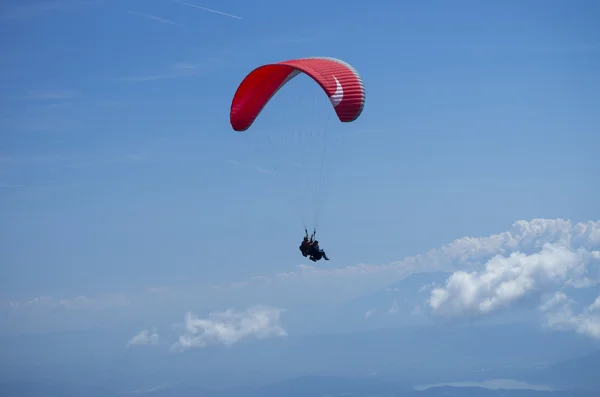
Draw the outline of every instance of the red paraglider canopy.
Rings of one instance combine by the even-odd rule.
[[[251,126],[264,107],[278,90],[294,77],[302,72],[309,76],[318,83],[329,97],[337,115],[341,122],[352,122],[359,117],[363,109],[365,101],[365,90],[361,77],[355,69],[345,62],[335,58],[316,57],[292,60],[260,66],[248,74],[239,86],[233,98],[230,113],[230,123],[235,131],[245,131]]]

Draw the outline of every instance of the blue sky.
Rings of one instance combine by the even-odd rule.
[[[361,1],[288,3],[276,1],[173,2],[169,1],[57,1],[6,1],[2,3],[0,75],[3,88],[0,98],[0,298],[4,303],[48,296],[59,299],[139,291],[158,286],[187,287],[225,284],[257,276],[291,271],[304,262],[297,249],[303,226],[289,204],[302,193],[289,184],[299,173],[264,173],[257,170],[298,153],[280,134],[292,132],[299,117],[304,130],[343,134],[342,152],[326,164],[332,168],[318,236],[332,260],[314,266],[329,269],[364,264],[385,264],[441,246],[464,236],[485,236],[507,230],[517,219],[560,218],[581,222],[600,219],[598,202],[600,99],[600,5],[593,1],[389,2],[374,6]],[[363,77],[368,95],[363,115],[354,123],[342,126],[328,118],[334,111],[307,78],[296,81],[267,107],[255,125],[242,137],[229,128],[229,104],[237,86],[249,71],[264,63],[313,55],[335,56],[352,64]],[[230,14],[224,15],[194,7],[190,4]]]

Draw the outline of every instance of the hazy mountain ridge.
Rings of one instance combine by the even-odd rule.
[[[493,390],[477,387],[461,387],[447,386],[433,387],[423,390],[413,390],[400,385],[379,381],[375,379],[310,376],[290,379],[275,383],[259,386],[209,391],[200,387],[182,386],[168,386],[145,390],[137,390],[129,392],[114,391],[107,388],[102,388],[47,382],[20,382],[0,383],[0,395],[14,397],[108,397],[144,395],[156,397],[283,397],[335,397],[339,396],[356,397],[438,397],[446,396],[467,397],[595,397],[597,392],[580,390],[560,391],[520,390],[501,389]]]
[[[598,390],[600,395],[600,349],[591,354],[575,358],[552,364],[544,368],[528,371],[522,374],[521,378],[526,379],[531,382],[548,384],[554,388],[561,389],[577,388],[594,390]]]
[[[552,331],[532,324],[474,321],[468,323],[436,322],[397,326],[412,314],[407,311],[426,298],[432,287],[444,283],[450,273],[434,272],[412,275],[387,287],[345,303],[329,315],[331,321],[338,321],[343,332],[303,335],[290,328],[286,338],[266,340],[243,340],[228,348],[216,345],[175,354],[169,351],[172,340],[165,331],[157,345],[128,347],[127,343],[140,329],[99,329],[14,336],[0,339],[0,382],[27,382],[48,379],[94,385],[110,385],[121,392],[132,390],[152,390],[158,385],[188,385],[193,388],[201,385],[207,388],[218,387],[224,384],[244,388],[248,385],[268,384],[305,375],[354,377],[375,376],[378,382],[393,381],[409,386],[454,382],[458,380],[481,381],[492,379],[514,379],[568,389],[582,386],[600,390],[600,384],[592,368],[600,368],[600,356],[589,353],[600,349],[600,343],[577,333]],[[366,319],[362,309],[376,307],[385,309],[402,297],[407,300],[397,313],[379,313],[380,319],[390,319],[391,323],[377,322],[377,314]],[[348,326],[355,318],[359,327]]]
[[[425,272],[412,274],[401,280],[393,283],[380,290],[375,291],[343,303],[336,308],[336,315],[344,317],[349,323],[359,325],[368,325],[369,327],[382,326],[415,325],[432,323],[429,319],[414,316],[422,311],[432,287],[444,285],[445,280],[452,274],[448,272]]]
[[[87,352],[83,357],[76,348],[62,348],[75,335],[82,339],[73,345],[92,345],[92,341],[85,342],[85,333],[67,333],[63,342],[58,335],[48,336],[55,345],[42,344],[43,335],[34,347],[44,346],[46,356],[55,358],[45,363],[2,360],[0,371],[0,380],[11,382],[53,379],[65,382],[98,385],[109,384],[120,391],[135,390],[149,390],[160,384],[201,386],[208,388],[219,387],[224,384],[243,387],[259,384],[274,383],[283,379],[313,374],[328,376],[355,377],[374,376],[378,382],[398,382],[408,386],[445,383],[459,380],[480,381],[491,379],[516,379],[532,383],[546,384],[556,388],[575,388],[583,386],[600,390],[600,385],[593,369],[600,368],[600,353],[589,355],[595,345],[589,339],[571,333],[545,332],[529,326],[504,325],[500,326],[409,327],[317,336],[300,336],[282,340],[244,342],[229,349],[224,349],[218,346],[175,354],[156,347],[136,349],[121,348],[108,352],[103,350],[104,344],[99,345],[100,353]],[[36,351],[31,351],[27,356],[34,357]],[[28,343],[30,338],[20,339]]]

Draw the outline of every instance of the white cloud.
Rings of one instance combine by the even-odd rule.
[[[53,1],[44,1],[31,4],[21,4],[7,9],[1,16],[2,19],[21,19],[66,11],[75,7],[92,4],[92,1],[68,0],[55,0]]]
[[[399,279],[413,273],[431,271],[454,271],[479,268],[497,255],[507,256],[514,252],[531,253],[539,252],[547,244],[557,244],[586,249],[594,256],[593,249],[600,249],[600,222],[590,221],[573,225],[571,221],[559,219],[535,219],[531,221],[518,221],[513,224],[513,230],[485,237],[468,237],[460,238],[447,245],[431,250],[424,254],[408,257],[400,261],[382,265],[360,264],[335,268],[325,268],[307,265],[297,265],[295,271],[279,273],[267,278],[273,280],[300,280],[334,278],[358,278],[365,279],[370,276],[381,276],[387,284],[395,277]],[[600,270],[594,275],[600,280]],[[245,282],[248,286],[252,282]]]
[[[507,257],[498,255],[485,264],[485,270],[472,272],[458,271],[452,274],[447,281],[445,287],[433,289],[429,302],[435,314],[449,315],[472,314],[487,314],[515,303],[522,299],[529,294],[535,292],[552,290],[559,287],[572,277],[578,277],[583,271],[590,255],[584,251],[572,251],[565,247],[553,244],[548,244],[538,253],[528,255],[521,253],[513,253]]]
[[[385,286],[412,273],[438,270],[454,272],[444,283],[439,283],[428,295],[430,299],[414,306],[414,314],[425,315],[429,313],[448,316],[491,314],[513,305],[529,304],[546,294],[552,294],[565,288],[584,288],[596,287],[600,276],[600,222],[593,221],[576,223],[560,219],[535,219],[515,222],[510,231],[479,238],[469,237],[461,238],[439,248],[389,264],[381,265],[361,264],[335,268],[301,265],[292,271],[264,276],[257,276],[229,285],[206,288],[212,300],[220,302],[230,299],[230,288],[235,287],[238,300],[247,288],[255,288],[249,293],[270,295],[280,293],[282,299],[322,302],[326,295],[329,299],[342,301],[357,294]],[[182,349],[215,343],[230,344],[242,338],[263,335],[257,329],[248,326],[253,321],[261,320],[272,335],[286,334],[279,324],[279,309],[255,308],[239,313],[230,310],[222,313],[214,313],[206,319],[199,319],[190,313],[186,315],[186,331],[175,346]],[[42,297],[24,302],[11,302],[11,308],[20,309],[36,306],[61,305],[66,308],[103,307],[98,303],[92,305],[93,299],[83,297],[58,301],[48,297]],[[593,329],[593,320],[583,320],[582,313],[572,314],[567,325],[577,321],[579,329]],[[127,304],[127,297],[109,300],[113,306]],[[157,286],[147,291],[153,294],[165,294],[167,289]],[[431,286],[422,286],[419,293],[426,293]],[[363,317],[368,318],[376,312],[368,311]]]
[[[177,25],[177,23],[167,19],[153,15],[135,11],[128,11],[128,14],[148,19],[161,23],[166,24]]]
[[[78,123],[74,120],[65,118],[48,117],[50,118],[40,117],[42,118],[34,117],[28,117],[30,118],[16,119],[4,119],[2,123],[6,123],[6,128],[22,131],[59,131],[76,127]]]
[[[595,301],[576,314],[573,308],[575,302],[564,293],[559,291],[555,293],[553,297],[539,307],[546,316],[547,325],[552,328],[564,330],[573,330],[581,334],[600,340],[600,294]]]
[[[44,308],[55,309],[61,307],[70,310],[84,310],[103,309],[126,306],[131,303],[129,297],[123,293],[115,293],[113,294],[106,294],[95,297],[90,297],[81,295],[71,298],[57,299],[47,296],[37,297],[28,301],[12,301],[8,304],[15,310],[22,310],[38,308]]]
[[[152,331],[146,330],[148,329],[143,330],[132,338],[128,343],[128,346],[149,345],[154,345],[158,344],[159,336],[155,328],[153,328]]]
[[[399,312],[400,308],[398,303],[395,299],[392,304],[392,305],[388,311],[389,314],[396,314]]]
[[[413,309],[410,314],[412,316],[418,316],[423,315],[423,310],[421,306],[419,305],[415,305],[413,308]]]
[[[199,63],[178,62],[170,66],[169,70],[165,72],[129,77],[120,78],[119,81],[139,82],[143,82],[159,80],[194,76],[201,70],[216,67],[220,64],[222,60],[218,58],[210,57]]]
[[[72,99],[77,96],[77,92],[65,90],[57,91],[51,91],[35,90],[37,91],[32,91],[23,97],[23,99],[34,100],[51,100]]]
[[[218,14],[232,18],[237,19],[242,19],[244,18],[235,15],[216,10],[203,7],[197,5],[184,2],[179,2],[180,4],[199,9],[205,11]]]
[[[146,155],[138,153],[130,153],[117,157],[106,159],[91,160],[85,161],[81,161],[76,163],[66,164],[63,166],[70,168],[78,167],[97,166],[109,165],[122,164],[130,164],[137,163],[148,160],[148,158]]]
[[[58,303],[68,309],[78,309],[82,310],[99,309],[104,309],[113,307],[126,306],[131,303],[129,298],[124,293],[118,293],[114,294],[107,294],[97,297],[78,296],[70,299],[62,299]]]
[[[152,287],[148,288],[148,293],[154,294],[167,293],[172,291],[172,289],[170,287],[166,286],[161,286],[157,287]]]
[[[45,296],[41,296],[32,299],[28,301],[13,301],[9,302],[9,306],[14,309],[24,309],[37,306],[49,306],[54,303],[52,297]]]
[[[274,175],[275,173],[275,171],[259,166],[255,166],[254,169],[259,172],[265,174]]]
[[[169,386],[169,382],[165,382],[158,385],[148,389],[140,389],[134,390],[130,393],[135,394],[142,394],[153,393],[157,391],[164,390]]]
[[[432,282],[432,283],[427,284],[420,287],[418,291],[420,293],[426,292],[427,291],[431,291],[437,284],[436,282]]]
[[[567,285],[582,287],[593,285],[592,279],[597,279],[599,256],[597,250],[600,246],[600,222],[577,223],[574,227],[570,222],[559,220],[537,220],[530,222],[516,222],[517,234],[504,234],[501,244],[490,244],[498,248],[511,248],[513,252],[509,254],[500,253],[485,262],[483,269],[457,271],[450,276],[443,287],[434,289],[429,300],[429,304],[435,314],[446,315],[475,315],[488,314],[523,301],[532,294],[551,293]],[[470,263],[469,257],[465,257],[465,262]],[[486,247],[484,252],[490,252]]]
[[[258,339],[262,339],[287,336],[287,332],[280,324],[279,320],[283,309],[258,305],[241,312],[237,312],[231,309],[221,312],[211,312],[207,319],[202,319],[189,312],[185,314],[185,332],[171,348],[175,351],[181,351],[193,348],[202,348],[216,344],[222,344],[228,347],[244,339],[253,337]]]
[[[201,65],[188,63],[186,62],[179,62],[173,65],[174,69],[185,72],[192,72],[201,67]]]
[[[366,312],[365,311],[364,318],[367,319],[376,313],[376,309],[371,309]]]

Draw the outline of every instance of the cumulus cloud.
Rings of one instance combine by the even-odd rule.
[[[263,339],[287,336],[287,332],[280,324],[280,317],[284,310],[277,308],[258,305],[250,308],[242,312],[238,312],[231,309],[221,312],[211,312],[207,319],[202,319],[189,312],[185,316],[185,332],[171,348],[175,351],[181,351],[193,348],[204,348],[211,345],[220,344],[228,347],[245,339],[252,338]]]
[[[600,340],[600,294],[593,303],[585,307],[577,314],[573,308],[576,302],[570,298],[560,290],[554,294],[550,299],[540,306],[540,310],[546,315],[547,326],[557,329],[566,330],[572,330],[581,334]]]
[[[159,336],[155,328],[151,331],[147,329],[143,330],[132,338],[128,343],[128,346],[151,345],[155,345],[158,344]]]
[[[510,254],[498,253],[484,263],[483,269],[455,271],[447,280],[445,286],[433,289],[429,300],[429,304],[434,314],[449,316],[464,315],[480,315],[489,314],[523,301],[532,296],[556,291],[565,286],[582,287],[593,285],[598,278],[598,271],[600,240],[600,222],[579,223],[573,226],[568,221],[556,220],[537,220],[530,222],[516,222],[515,227],[516,233],[504,233],[501,238],[495,239],[496,243],[482,246],[485,252],[490,252],[489,246],[513,250]],[[475,251],[473,257],[480,256]],[[498,241],[504,241],[499,246]]]
[[[399,304],[398,304],[397,300],[394,300],[389,310],[388,311],[389,314],[397,314],[400,310]]]
[[[498,255],[507,256],[514,252],[529,254],[538,252],[547,244],[557,244],[569,247],[580,248],[591,251],[600,247],[600,221],[581,222],[573,225],[571,221],[560,219],[536,219],[529,221],[520,220],[514,223],[510,231],[483,237],[463,237],[439,248],[433,249],[423,254],[409,257],[393,263],[380,265],[360,264],[335,268],[324,268],[316,266],[298,265],[295,271],[277,273],[269,277],[263,276],[260,281],[271,280],[303,280],[333,278],[360,278],[365,280],[369,277],[384,276],[386,282],[390,281],[390,277],[402,278],[410,274],[425,271],[456,271],[468,269],[476,269]],[[237,282],[236,286],[253,284],[257,281],[257,277],[245,282]],[[600,272],[597,271],[592,280],[600,280]]]
[[[206,289],[213,300],[229,298],[230,288],[235,287],[238,298],[245,288],[255,287],[254,293],[271,295],[279,290],[282,298],[296,299],[301,295],[304,305],[309,298],[322,303],[317,287],[333,299],[344,300],[366,291],[384,287],[411,274],[426,271],[444,271],[452,273],[445,283],[423,285],[419,292],[430,297],[414,306],[413,314],[426,315],[431,313],[444,316],[487,315],[515,305],[538,304],[543,296],[567,289],[596,287],[600,281],[600,221],[576,222],[560,219],[535,219],[515,222],[509,231],[484,237],[463,237],[436,249],[392,263],[382,265],[362,264],[334,268],[300,265],[292,271],[253,277],[245,281]],[[186,314],[185,332],[174,346],[180,349],[205,346],[216,343],[229,345],[247,337],[285,335],[285,330],[278,324],[280,310],[259,307],[240,313],[231,310],[212,314],[206,319],[200,319],[192,314]],[[594,329],[593,307],[577,310],[571,305],[568,319],[559,321],[557,315],[564,312],[564,301],[551,312],[545,312],[554,324],[570,324],[570,330]],[[60,305],[66,308],[87,307],[103,307],[90,298],[82,297],[59,301],[47,296],[24,302],[11,302],[11,307],[18,309],[36,306]],[[167,289],[161,286],[147,290],[152,295],[164,295]],[[113,306],[127,304],[127,296],[120,299],[112,298]],[[368,311],[363,317],[368,318],[376,312]],[[263,326],[251,326],[255,321]],[[308,286],[315,287],[307,294]]]
[[[364,318],[367,319],[372,316],[376,313],[376,309],[371,309],[366,312],[365,311]]]
[[[418,291],[420,293],[428,291],[431,291],[437,284],[436,282],[432,282],[432,283],[427,284],[420,287]]]

